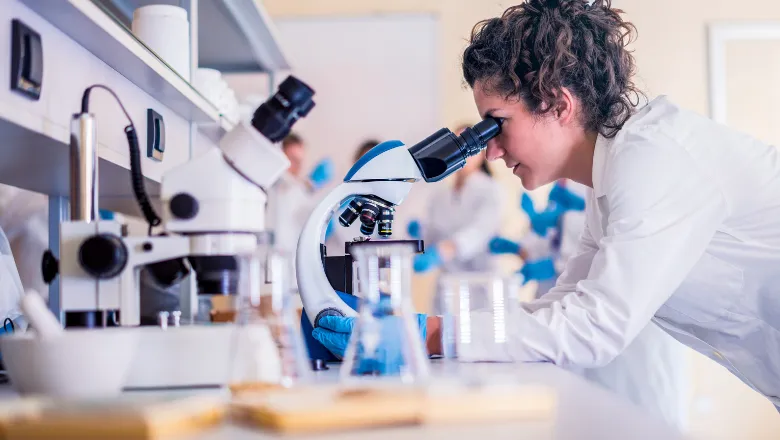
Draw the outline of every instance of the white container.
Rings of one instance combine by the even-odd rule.
[[[34,332],[30,332],[0,337],[0,348],[7,371],[14,389],[22,395],[41,395],[60,398],[101,398],[115,396],[122,391],[136,352],[138,340],[138,333],[129,329],[103,329],[87,330],[65,330],[60,336],[40,340]]]
[[[213,104],[219,108],[219,101],[222,95],[229,89],[228,85],[224,80],[220,71],[208,68],[199,68],[193,73],[192,82],[193,86],[208,100]]]
[[[151,49],[180,75],[188,81],[190,80],[190,47],[189,24],[186,10],[178,6],[166,5],[150,5],[138,8],[134,11],[132,25],[132,33]]]

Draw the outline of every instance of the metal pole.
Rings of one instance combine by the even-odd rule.
[[[97,143],[95,119],[93,115],[84,113],[75,115],[71,124],[70,167],[70,187],[71,221],[83,221],[90,223],[98,218],[98,184],[97,180],[98,172]]]

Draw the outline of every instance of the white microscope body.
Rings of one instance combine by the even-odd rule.
[[[299,240],[296,258],[298,285],[305,310],[318,310],[317,314],[309,315],[310,321],[314,324],[323,311],[340,310],[343,316],[357,316],[355,312],[340,299],[332,288],[323,269],[320,249],[325,227],[328,223],[335,209],[348,199],[358,196],[370,195],[376,202],[387,201],[390,208],[402,203],[414,183],[423,178],[413,158],[401,142],[385,142],[371,150],[353,166],[342,183],[331,191],[316,207],[305,224]]]
[[[97,170],[94,117],[85,111],[74,120],[73,162],[71,169],[71,221],[61,223],[60,261],[59,265],[61,316],[92,316],[86,326],[95,327],[105,326],[110,313],[121,327],[140,325],[140,297],[139,272],[142,267],[155,262],[171,283],[193,269],[199,289],[191,289],[190,298],[182,298],[182,318],[193,317],[197,310],[196,294],[236,294],[237,270],[235,256],[255,252],[258,245],[258,234],[265,230],[266,192],[290,165],[277,143],[290,131],[292,124],[312,110],[314,90],[291,76],[281,84],[278,92],[257,110],[252,121],[239,124],[221,140],[219,146],[166,173],[161,181],[162,224],[165,234],[145,237],[130,237],[123,233],[123,225],[115,221],[97,221]],[[133,181],[135,190],[140,178]],[[144,205],[136,190],[143,211]],[[156,217],[149,205],[148,210]]]
[[[296,269],[299,290],[306,314],[312,326],[316,327],[320,318],[327,315],[352,316],[358,315],[340,299],[328,280],[323,265],[320,248],[325,228],[336,208],[349,199],[353,200],[339,219],[342,226],[348,226],[359,217],[363,226],[368,225],[370,230],[362,231],[366,236],[370,236],[376,222],[379,226],[379,235],[386,238],[391,235],[394,207],[401,204],[416,181],[423,180],[430,182],[439,181],[463,167],[467,158],[476,154],[486,147],[488,141],[500,133],[501,120],[490,117],[467,129],[459,137],[446,129],[442,129],[408,149],[400,141],[390,141],[379,144],[358,160],[345,177],[344,182],[332,190],[315,208],[305,224],[298,243]]]

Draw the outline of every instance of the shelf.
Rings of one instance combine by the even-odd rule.
[[[217,108],[191,87],[189,83],[175,72],[137,39],[125,28],[90,0],[20,0],[27,6],[126,78],[142,90],[187,120],[198,124],[208,136],[217,141],[221,132],[221,117]]]
[[[282,70],[289,70],[290,66],[283,52],[277,31],[266,11],[257,0],[208,0],[198,2],[198,13],[198,53],[200,66],[212,68],[225,72],[274,72]]]
[[[69,179],[69,132],[39,118],[21,118],[19,114],[11,115],[14,109],[0,102],[0,134],[5,145],[23,145],[24,148],[0,148],[0,173],[3,177],[3,183],[17,187],[45,194],[68,197]],[[140,211],[132,193],[130,171],[114,162],[107,156],[101,154],[98,164],[100,207],[139,217]],[[160,183],[147,177],[144,181],[146,189],[153,200],[159,197]],[[101,152],[109,151],[101,145]]]
[[[281,46],[277,30],[260,0],[96,0],[109,10],[126,26],[130,27],[134,10],[139,7],[152,4],[167,4],[181,6],[189,10],[191,4],[197,4],[198,30],[198,58],[200,67],[212,68],[225,72],[272,72],[289,70],[290,66]]]

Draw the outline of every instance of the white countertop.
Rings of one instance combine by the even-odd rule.
[[[443,426],[387,428],[334,433],[309,436],[295,436],[296,439],[341,440],[369,440],[383,438],[425,440],[440,438],[450,440],[478,438],[503,439],[539,439],[572,440],[594,439],[603,440],[681,439],[685,437],[662,421],[644,413],[633,405],[569,372],[550,364],[458,364],[465,374],[499,376],[514,375],[523,383],[534,383],[549,386],[558,391],[558,402],[557,415],[553,422],[520,422]],[[239,440],[280,438],[285,436],[232,425],[227,425],[193,437],[188,440],[213,440],[222,439]],[[338,371],[335,365],[328,371],[317,373],[317,382],[332,382],[336,380]],[[7,386],[0,386],[0,400],[14,399],[16,394]],[[176,391],[178,393],[227,393],[223,390]],[[442,364],[435,361],[433,365],[434,374],[441,374]]]

